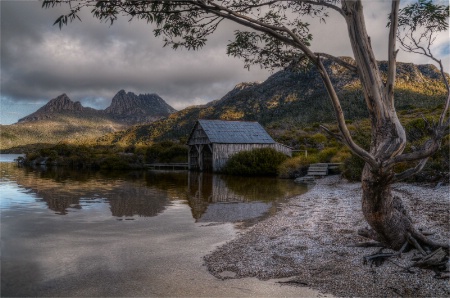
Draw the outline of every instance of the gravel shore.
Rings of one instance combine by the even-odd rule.
[[[380,248],[365,248],[351,247],[352,244],[368,240],[356,234],[358,229],[367,226],[361,211],[361,183],[351,183],[337,176],[331,176],[320,180],[305,194],[294,198],[284,205],[276,215],[246,230],[235,239],[227,243],[205,257],[205,263],[211,274],[222,279],[250,277],[256,277],[260,279],[286,278],[283,284],[310,287],[323,293],[337,296],[380,297],[450,297],[450,285],[448,279],[437,279],[433,271],[413,268],[409,272],[402,268],[411,264],[411,259],[417,251],[408,252],[401,258],[391,258],[378,267],[363,264],[363,257],[377,252]],[[449,185],[440,187],[400,183],[394,185],[394,193],[401,198],[411,214],[416,226],[435,233],[430,238],[444,242],[450,240],[449,214],[450,210]]]

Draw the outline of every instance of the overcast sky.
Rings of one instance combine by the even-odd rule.
[[[263,81],[270,75],[270,71],[254,66],[249,71],[243,68],[243,61],[226,56],[226,43],[233,38],[234,24],[224,23],[210,39],[205,47],[197,52],[164,48],[162,40],[153,36],[151,26],[142,21],[128,22],[128,18],[120,18],[112,27],[107,23],[101,23],[88,13],[82,15],[82,22],[77,21],[62,29],[52,25],[58,16],[65,12],[65,8],[42,9],[40,3],[35,1],[1,1],[1,124],[10,124],[31,113],[60,94],[65,93],[74,101],[80,101],[85,106],[103,109],[109,105],[114,94],[123,89],[137,93],[156,93],[176,109],[181,109],[190,105],[201,104],[220,98],[240,82]],[[313,50],[339,55],[352,56],[345,27],[340,16],[332,14],[325,25],[312,20]],[[391,0],[366,0],[364,4],[368,29],[378,61],[387,59],[386,22]],[[436,51],[444,61],[448,72],[449,58],[449,34],[443,34],[435,43]],[[425,57],[400,52],[398,62],[431,63]],[[445,5],[447,0],[438,0]]]

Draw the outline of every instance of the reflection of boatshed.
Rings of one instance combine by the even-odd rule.
[[[292,154],[291,148],[275,142],[259,123],[255,122],[233,121],[211,120],[198,120],[193,129],[188,139],[189,151],[188,162],[190,170],[211,171],[217,172],[221,170],[231,156],[236,153],[242,151],[246,151],[258,148],[270,147],[289,156]]]

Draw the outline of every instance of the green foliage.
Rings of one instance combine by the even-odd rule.
[[[328,147],[320,151],[309,150],[307,156],[302,152],[301,154],[288,159],[281,164],[278,169],[280,179],[281,178],[293,178],[302,176],[306,175],[308,168],[310,164],[319,163],[327,163],[331,162],[336,163],[340,163],[347,159],[349,155],[348,150],[342,146],[337,147]]]
[[[410,4],[405,7],[399,11],[399,15],[398,22],[400,28],[405,27],[412,31],[416,31],[419,27],[425,28],[434,32],[445,31],[448,27],[449,10],[449,6],[440,5],[436,5],[430,0],[419,0],[418,2]]]
[[[122,155],[114,155],[112,156],[107,156],[98,161],[98,167],[103,170],[123,170],[133,168],[133,167],[129,166],[137,161],[135,157],[134,156]]]
[[[98,146],[76,145],[61,143],[56,145],[28,152],[26,155],[26,164],[39,164],[43,162],[47,165],[60,166],[66,166],[77,169],[105,169],[109,170],[118,169],[127,169],[142,168],[143,162],[140,156],[133,153],[127,153],[123,151],[129,150],[129,148],[124,149],[116,146]]]
[[[317,163],[319,162],[319,158],[317,154],[309,154],[308,156],[302,155],[297,156],[287,159],[283,163],[279,165],[278,169],[279,177],[284,178],[293,178],[306,175],[307,170],[310,164]]]
[[[187,162],[188,150],[187,146],[168,141],[163,141],[165,142],[156,143],[149,147],[146,151],[146,163],[172,163]]]
[[[250,176],[277,176],[277,169],[280,164],[287,159],[287,156],[279,152],[272,148],[261,148],[259,149],[254,149],[250,151],[243,151],[235,154],[229,159],[223,170],[224,173],[235,175]]]
[[[351,154],[350,158],[346,159],[344,163],[342,174],[343,177],[351,181],[361,181],[362,170],[363,170],[365,163],[361,158],[353,154]]]

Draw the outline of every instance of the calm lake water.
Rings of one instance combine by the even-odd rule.
[[[292,292],[292,287],[281,287],[273,283],[254,280],[240,280],[220,281],[209,275],[202,263],[202,257],[219,245],[235,237],[237,232],[276,212],[279,204],[288,198],[302,193],[307,190],[291,181],[265,178],[247,178],[184,172],[159,172],[93,173],[85,171],[69,171],[63,168],[51,169],[36,169],[18,168],[16,164],[8,162],[17,156],[0,155],[1,261],[1,296],[243,296],[297,296],[298,290]]]

